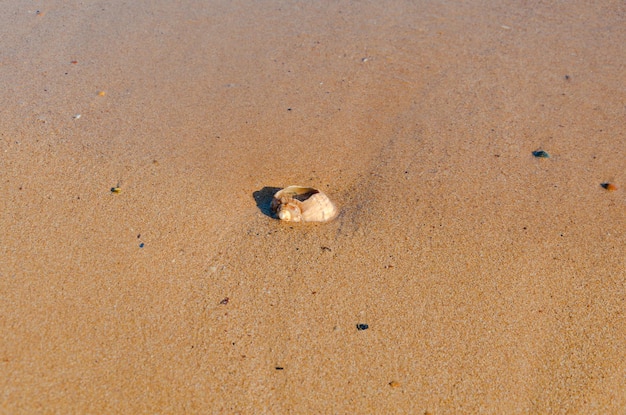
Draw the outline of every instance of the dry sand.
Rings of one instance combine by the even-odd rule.
[[[1,413],[223,413],[264,414],[626,413],[626,7],[623,1],[588,2],[488,1],[290,2],[286,1],[24,2],[9,0],[0,14],[0,179],[0,331]],[[327,191],[343,209],[335,222],[322,225],[288,225],[265,215],[268,193],[289,184],[313,185]],[[532,150],[547,150],[551,158],[533,158]],[[617,191],[602,189],[605,182],[615,183]]]

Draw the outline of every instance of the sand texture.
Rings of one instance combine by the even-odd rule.
[[[127,414],[182,413],[237,414],[626,414],[626,5],[622,0],[550,2],[538,1],[212,1],[96,2],[74,1],[23,2],[7,0],[0,15],[0,413]],[[327,193],[341,210],[337,219],[325,224],[290,224],[271,218],[268,208],[272,193],[288,185],[313,186]],[[533,157],[539,149],[551,157]]]

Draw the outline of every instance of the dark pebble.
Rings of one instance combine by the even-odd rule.
[[[366,330],[370,327],[366,324],[357,324],[356,326],[357,330],[361,331],[362,330]]]
[[[546,151],[542,150],[537,150],[532,152],[533,156],[537,158],[549,158],[550,156]]]
[[[140,243],[139,247],[142,248],[146,245],[144,243]]]

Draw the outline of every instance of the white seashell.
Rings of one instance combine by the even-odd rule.
[[[324,222],[329,221],[335,218],[338,212],[335,206],[325,193],[313,188],[297,186],[289,186],[277,192],[274,196],[271,206],[272,211],[277,214],[278,218],[285,221],[298,222]]]

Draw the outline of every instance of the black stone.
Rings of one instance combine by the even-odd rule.
[[[550,156],[546,151],[542,150],[537,150],[532,152],[533,156],[537,158],[549,158]]]

